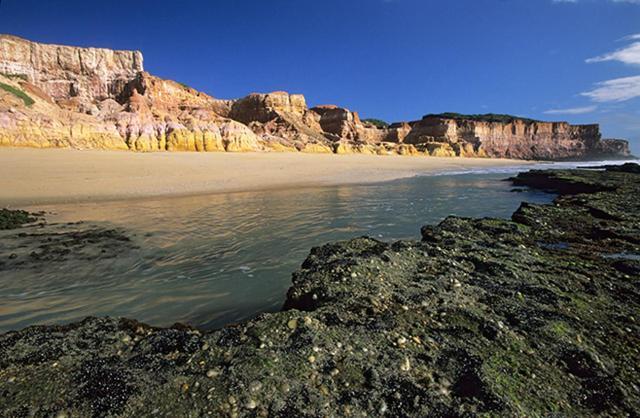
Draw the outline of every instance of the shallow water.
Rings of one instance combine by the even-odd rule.
[[[46,268],[4,272],[0,285],[0,332],[36,324],[64,323],[90,316],[124,316],[159,326],[181,322],[204,328],[214,328],[254,316],[259,312],[279,310],[291,281],[291,273],[300,266],[312,247],[332,241],[366,235],[385,240],[406,238],[419,239],[419,229],[423,224],[437,223],[449,215],[476,217],[488,216],[508,218],[523,201],[546,203],[552,199],[551,195],[533,191],[514,192],[504,173],[472,174],[421,177],[371,185],[331,187],[119,202],[44,206],[27,209],[49,211],[48,222],[71,222],[81,220],[94,224],[124,228],[140,248],[123,254],[116,258],[94,262],[77,262],[49,263]]]

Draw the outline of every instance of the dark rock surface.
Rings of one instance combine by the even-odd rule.
[[[192,416],[269,416],[292,417],[343,416],[636,416],[640,408],[640,220],[640,178],[634,164],[621,169],[534,171],[517,176],[515,184],[558,191],[561,195],[550,205],[523,204],[511,220],[450,218],[437,225],[422,228],[422,240],[385,243],[367,237],[315,247],[293,279],[284,310],[206,334],[180,325],[160,330],[127,319],[91,318],[68,326],[34,327],[0,336],[0,409],[4,416]]]
[[[2,208],[0,211],[0,230],[4,230],[15,229],[20,227],[26,224],[34,222],[37,220],[36,216],[28,212],[20,210],[13,210]]]
[[[62,263],[72,260],[83,262],[90,262],[102,259],[108,259],[117,257],[125,252],[135,249],[136,245],[124,231],[99,225],[86,224],[82,222],[48,224],[44,218],[44,214],[33,214],[23,211],[10,211],[3,208],[0,212],[0,227],[5,224],[6,228],[0,228],[0,272],[8,276],[12,271],[32,269],[43,269],[50,268],[53,263]],[[67,269],[69,265],[59,264]]]

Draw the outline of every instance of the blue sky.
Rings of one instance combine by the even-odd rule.
[[[219,98],[235,98],[254,92],[281,90],[305,94],[310,105],[334,103],[359,111],[362,117],[376,117],[391,121],[416,119],[427,113],[450,111],[465,113],[508,113],[548,120],[567,120],[574,123],[601,122],[605,136],[632,138],[634,151],[640,155],[640,0],[329,0],[317,1],[305,0],[149,1],[3,0],[0,9],[0,31],[43,42],[140,50],[145,54],[145,69],[162,77],[176,79]]]

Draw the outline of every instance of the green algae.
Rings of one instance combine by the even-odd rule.
[[[15,229],[20,227],[25,224],[31,223],[36,221],[37,219],[34,215],[22,210],[18,210],[0,209],[0,230],[4,230]]]
[[[522,205],[511,220],[448,218],[438,225],[422,228],[422,240],[387,243],[364,237],[314,248],[294,277],[283,312],[262,315],[249,322],[206,333],[181,326],[160,330],[128,320],[95,317],[67,327],[34,327],[0,336],[0,409],[10,416],[50,416],[62,412],[74,416],[318,416],[631,416],[640,409],[639,373],[640,355],[640,262],[605,256],[623,252],[638,253],[640,242],[640,176],[633,169],[602,171],[572,170],[532,172],[519,175],[516,183],[560,192],[552,205]]]

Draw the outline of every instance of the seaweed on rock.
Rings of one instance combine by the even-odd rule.
[[[519,174],[516,184],[559,191],[553,205],[523,204],[511,220],[450,218],[437,225],[422,228],[422,240],[389,244],[365,237],[315,248],[293,278],[283,312],[264,314],[248,322],[207,333],[185,327],[157,329],[129,320],[93,318],[65,327],[34,327],[0,336],[0,410],[7,416],[48,416],[60,412],[75,416],[364,416],[633,416],[640,408],[640,261],[628,255],[640,254],[640,176],[635,165],[601,171],[555,170]]]

